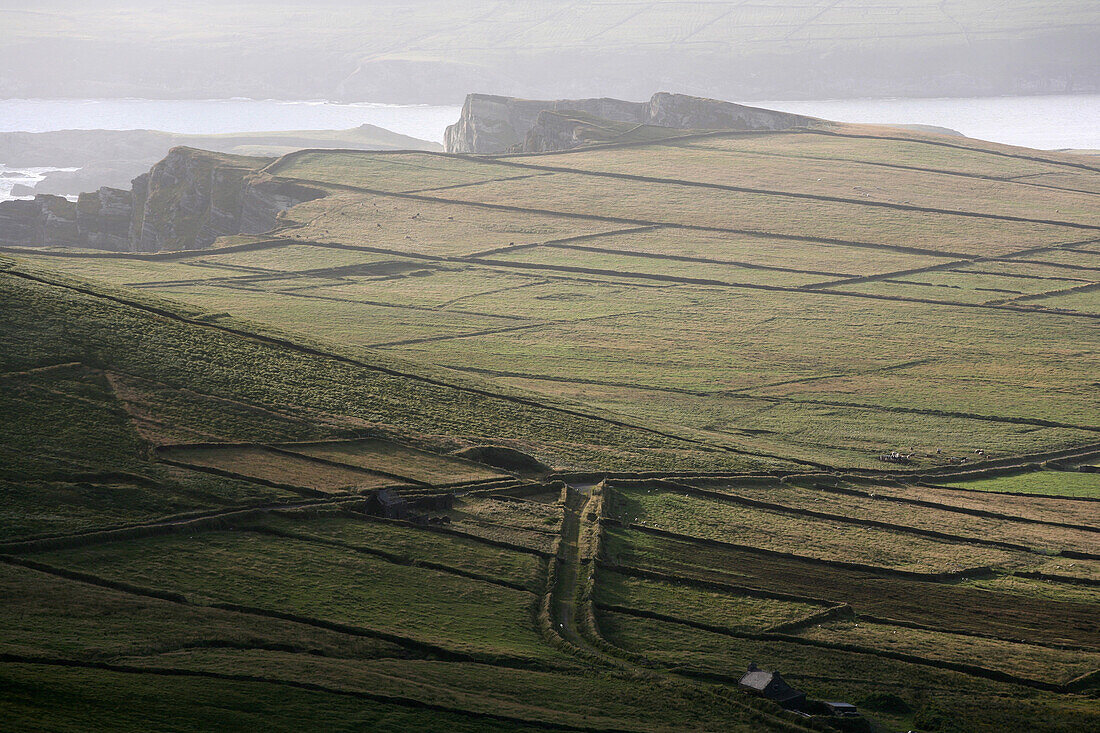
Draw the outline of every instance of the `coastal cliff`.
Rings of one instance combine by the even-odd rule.
[[[776,130],[814,125],[821,122],[813,118],[722,101],[679,94],[657,93],[647,102],[631,102],[607,98],[541,101],[472,93],[466,98],[459,121],[447,128],[444,139],[447,152],[486,154],[510,152],[536,152],[568,149],[594,140],[606,142],[614,138],[606,130],[626,131],[637,126],[690,130]]]
[[[147,173],[135,178],[130,191],[106,187],[95,192],[81,194],[76,202],[44,193],[29,201],[0,202],[0,244],[30,247],[70,247],[139,252],[207,248],[220,236],[263,233],[276,227],[278,214],[296,204],[318,197],[321,193],[301,186],[275,181],[260,172],[272,159],[227,155],[177,146]]]

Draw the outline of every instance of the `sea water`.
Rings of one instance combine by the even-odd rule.
[[[1100,150],[1100,94],[1078,94],[1073,95],[1025,96],[968,98],[874,99],[752,102],[757,106],[844,122],[887,124],[923,124],[950,128],[968,137],[1039,149],[1077,149]]]
[[[77,171],[77,168],[25,167],[10,168],[0,163],[0,201],[26,199],[31,199],[34,195],[22,195],[18,196],[12,195],[12,190],[15,185],[20,184],[32,188],[45,178],[45,173],[60,171]],[[74,200],[76,197],[67,197]]]
[[[15,131],[39,132],[65,129],[158,130],[184,134],[214,134],[240,132],[348,129],[367,123],[421,139],[442,142],[444,128],[458,119],[460,106],[405,105],[239,99],[199,100],[98,99],[2,99],[0,103],[0,132]]]

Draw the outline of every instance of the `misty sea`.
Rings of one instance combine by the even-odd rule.
[[[19,131],[39,132],[68,129],[150,129],[192,134],[313,129],[345,129],[369,123],[416,138],[442,142],[445,127],[458,119],[460,106],[446,106],[237,99],[207,100],[85,99],[0,99],[0,132]],[[970,137],[1042,149],[1100,149],[1100,94],[1067,95],[971,98],[818,100],[814,101],[754,101],[753,105],[841,121],[892,124],[923,124],[949,128]],[[11,170],[0,161],[0,200],[13,198],[11,188],[16,183],[33,186],[45,169]]]

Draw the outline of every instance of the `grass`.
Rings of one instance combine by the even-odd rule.
[[[649,535],[638,531],[611,529],[605,535],[604,554],[608,562],[687,578],[821,599],[837,604],[848,603],[858,614],[898,620],[958,632],[1018,639],[1022,638],[1052,644],[1092,645],[1096,631],[1095,614],[1089,598],[1083,596],[1076,585],[1048,584],[1045,596],[1019,592],[1010,581],[1000,582],[995,575],[982,581],[968,580],[955,583],[936,583],[881,576],[861,571],[824,567],[817,563],[763,555],[747,550],[710,546]]]
[[[611,424],[598,419],[567,415],[535,404],[521,404],[494,396],[426,381],[424,377],[440,379],[432,370],[370,355],[362,365],[244,339],[222,332],[152,316],[136,308],[4,275],[0,295],[10,307],[3,328],[9,345],[0,367],[11,370],[70,361],[100,363],[135,376],[261,407],[325,413],[353,424],[384,423],[396,431],[459,435],[473,442],[509,441],[513,445],[549,457],[561,455],[576,463],[591,459],[635,467],[651,449],[657,464],[671,465],[696,448],[689,443]],[[726,454],[713,456],[710,465],[755,465],[750,461]],[[176,308],[186,316],[189,310],[154,299],[158,307]],[[341,348],[328,344],[318,347],[340,355]],[[395,370],[396,374],[381,372],[370,365]]]
[[[361,440],[352,442],[329,442],[303,445],[299,444],[283,447],[294,452],[370,470],[374,469],[424,482],[443,484],[482,480],[501,477],[502,473],[481,465],[450,458],[394,443],[380,440]]]
[[[291,156],[272,166],[269,172],[279,176],[398,192],[492,180],[517,175],[512,168],[502,165],[484,164],[438,156],[400,153],[377,156],[366,156],[354,153],[333,153],[310,152]]]
[[[1019,310],[970,306],[1091,283],[1090,256],[1057,249],[1091,238],[1092,230],[867,206],[878,201],[1094,223],[1083,194],[1022,184],[1043,181],[1087,189],[1096,174],[1001,154],[1009,148],[959,139],[960,151],[899,131],[902,142],[806,134],[742,135],[516,160],[576,167],[566,174],[441,156],[314,153],[283,160],[275,174],[310,179],[333,194],[290,209],[271,246],[242,251],[198,251],[162,258],[0,257],[0,412],[0,539],[97,530],[171,516],[301,500],[297,493],[164,464],[160,456],[337,495],[406,478],[438,485],[503,476],[496,470],[446,455],[476,445],[507,445],[556,468],[632,472],[803,470],[788,458],[828,465],[828,470],[880,469],[884,450],[915,451],[920,469],[983,453],[998,459],[1095,443],[1095,334],[1090,319],[1042,310],[1093,296],[1087,292],[1021,300]],[[57,729],[89,728],[87,714],[143,729],[325,727],[455,730],[490,727],[487,715],[617,730],[771,729],[728,684],[751,661],[779,669],[812,696],[856,702],[884,729],[1068,731],[1092,721],[1088,698],[1044,693],[925,665],[771,639],[742,639],[606,612],[597,621],[609,643],[651,658],[676,676],[645,676],[560,651],[538,611],[543,600],[563,598],[584,567],[548,556],[574,529],[552,482],[536,502],[466,493],[457,497],[446,529],[366,520],[328,507],[272,512],[236,528],[117,541],[83,537],[32,558],[123,583],[184,594],[192,603],[174,604],[0,565],[0,615],[7,653],[266,678],[262,681],[157,676],[155,704],[148,673],[0,664],[18,692],[5,700],[9,718],[31,729],[53,707]],[[845,603],[858,619],[802,629],[808,637],[1065,680],[1095,665],[1097,561],[1054,555],[1055,550],[1093,551],[1092,533],[1049,522],[1096,526],[1089,474],[1047,471],[980,482],[1038,493],[1063,492],[1063,498],[915,486],[872,486],[860,497],[787,486],[706,485],[787,508],[772,510],[613,483],[604,489],[611,517],[685,535],[679,540],[604,524],[594,600],[751,634]],[[589,175],[606,170],[858,199],[848,204]],[[1015,521],[882,500],[888,494],[1048,522]],[[392,635],[394,644],[278,618],[280,613]],[[350,697],[376,691],[466,711],[467,715]],[[904,574],[988,567],[987,575],[948,583]],[[905,526],[894,530],[798,514],[804,510]],[[185,700],[223,713],[168,717]],[[430,192],[419,199],[355,191],[354,187]],[[978,544],[983,538],[1035,547],[1030,554]],[[217,603],[256,606],[269,616],[215,609]],[[957,542],[922,536],[903,527],[959,535]],[[824,293],[814,284],[870,276]],[[599,218],[667,222],[653,229]],[[687,284],[689,278],[719,279],[731,286]],[[584,547],[600,529],[586,519]],[[879,136],[881,127],[837,130]],[[728,681],[704,687],[691,674]],[[1016,570],[1064,578],[1024,578]]]
[[[817,283],[827,280],[830,276],[753,269],[731,265],[708,263],[699,263],[645,258],[624,254],[598,253],[554,247],[539,247],[526,249],[500,255],[493,255],[492,259],[504,259],[520,267],[526,263],[544,264],[553,266],[578,267],[626,273],[655,274],[671,278],[718,280],[724,282],[751,282],[765,285],[796,286]],[[596,240],[599,247],[605,243],[601,240]]]
[[[313,461],[297,456],[278,453],[259,447],[201,447],[197,448],[173,448],[160,452],[163,457],[190,465],[205,466],[252,478],[308,488],[326,492],[364,491],[400,481],[391,477]]]
[[[1095,179],[1095,173],[1068,171],[1064,167],[1045,162],[996,155],[1009,147],[976,140],[950,140],[954,144],[962,145],[963,149],[933,146],[903,132],[878,128],[852,129],[843,132],[874,135],[876,139],[855,139],[847,137],[816,134],[794,134],[779,136],[732,136],[728,138],[693,142],[692,146],[737,154],[754,153],[808,159],[881,163],[1004,178],[1036,174],[1066,175],[1090,180]],[[912,137],[908,140],[886,139],[886,137]],[[1051,155],[1048,159],[1057,160],[1057,155]]]
[[[622,225],[548,214],[504,212],[461,205],[444,201],[406,199],[362,193],[341,193],[297,206],[289,216],[303,226],[285,232],[293,240],[381,248],[414,255],[445,256],[466,255],[503,246],[535,243],[621,229]],[[434,199],[443,191],[430,194]]]
[[[113,730],[139,733],[153,729],[168,731],[236,730],[255,728],[292,733],[303,726],[318,725],[334,731],[374,730],[395,733],[411,729],[467,731],[537,731],[540,727],[495,722],[465,715],[360,699],[338,694],[292,688],[284,684],[139,674],[4,663],[0,669],[7,695],[5,706],[7,722],[18,729],[41,728],[45,720],[52,731],[82,731],[100,726],[109,719]]]
[[[658,490],[615,488],[610,515],[622,521],[709,540],[751,546],[813,558],[858,563],[891,569],[925,573],[948,572],[989,565],[1018,564],[1024,559],[1018,553],[924,538],[881,529],[816,520],[782,512],[735,505]]]
[[[394,261],[392,256],[359,250],[328,247],[311,244],[295,244],[285,243],[275,247],[245,251],[220,253],[205,251],[196,252],[190,261],[193,266],[213,266],[220,269],[243,268],[260,271],[292,272],[373,264]],[[149,274],[159,275],[158,268],[149,268]]]
[[[961,252],[977,255],[998,255],[1015,251],[1019,240],[1053,244],[1083,238],[1079,230],[1049,225],[979,219],[928,212],[899,211],[857,204],[815,201],[809,206],[806,200],[765,194],[722,191],[664,183],[650,183],[571,173],[555,173],[549,176],[436,191],[433,195],[439,198],[553,210],[573,214],[597,214],[647,222],[740,229],[773,234],[819,237],[880,244],[898,244],[944,252]]]
[[[1018,254],[1041,244],[1083,241],[1090,233],[1048,225],[978,219],[733,192],[531,169],[422,154],[311,153],[281,162],[283,174],[402,190],[447,185],[424,200],[344,191],[293,208],[281,247],[230,253],[199,253],[173,263],[119,260],[126,274],[113,282],[140,282],[221,324],[247,319],[249,328],[330,345],[374,362],[374,348],[431,367],[453,368],[493,390],[520,392],[739,450],[870,469],[884,450],[915,448],[925,466],[980,449],[997,456],[1063,448],[1091,440],[1097,419],[1087,388],[1095,368],[1088,320],[1038,311],[1063,299],[1089,299],[1090,292],[1020,302],[1027,312],[963,307],[1088,281],[1088,270],[987,260],[966,264],[979,253]],[[903,141],[803,134],[753,135],[695,140],[687,147],[656,145],[549,156],[546,160],[580,168],[636,170],[662,177],[773,177],[787,189],[835,195],[834,186],[859,186],[881,199],[952,194],[956,209],[994,212],[1030,206],[1069,213],[1080,194],[1006,182],[846,163],[856,158],[956,171],[978,176],[1043,174],[1064,166],[997,155],[1005,148],[962,140],[965,150],[928,145],[920,135],[901,134]],[[640,278],[627,273],[713,279],[758,287],[796,287],[848,276],[876,275],[874,281],[835,286],[835,294],[692,286]],[[610,465],[615,452],[568,438],[551,447],[544,435],[539,449],[563,466]],[[109,279],[112,260],[70,258],[57,263],[70,273]],[[626,224],[579,218],[593,213],[682,223],[641,232]],[[703,224],[794,234],[809,241],[695,230]],[[525,205],[562,213],[535,214],[472,206],[463,201]],[[230,279],[181,282],[172,267]],[[834,164],[835,174],[822,181],[796,171]],[[678,446],[666,446],[661,461],[666,467],[685,457]],[[383,412],[359,408],[355,418],[388,423]],[[874,247],[821,242],[826,236],[865,240]],[[601,274],[531,268],[538,264],[607,271]],[[696,452],[687,465],[701,467],[723,461]],[[851,296],[914,297],[937,301],[923,304]],[[495,265],[463,258],[485,252]],[[952,270],[909,271],[953,263]],[[1064,424],[1063,428],[1034,425],[1035,420]],[[558,247],[556,239],[587,237]]]
[[[947,176],[938,172],[906,171],[904,187],[898,185],[899,170],[876,166],[849,164],[844,166],[844,175],[838,175],[836,158],[819,160],[789,154],[741,151],[735,140],[723,146],[725,154],[715,154],[716,147],[723,144],[699,140],[683,144],[651,146],[642,156],[633,148],[570,153],[533,159],[515,158],[514,161],[583,170],[686,180],[712,184],[801,193],[957,210],[961,199],[985,212],[1042,219],[1068,220],[1094,224],[1100,223],[1090,195],[1036,188],[1022,190],[1013,182]],[[872,150],[880,143],[867,140],[849,140],[844,147],[846,153],[856,158],[866,148]]]
[[[732,638],[675,624],[612,613],[599,614],[600,629],[613,642],[662,663],[689,670],[738,678],[750,662],[779,671],[792,684],[820,699],[849,701],[859,704],[872,695],[887,692],[903,700],[910,712],[893,714],[868,710],[872,718],[889,728],[906,729],[913,724],[913,715],[941,710],[959,731],[1045,730],[1070,732],[1081,720],[1088,720],[1097,715],[1088,701],[1009,686],[944,670],[879,658],[874,655],[835,650],[812,649],[793,643]]]
[[[1097,289],[1088,291],[1048,296],[1030,302],[1038,306],[1095,314],[1100,313],[1100,300],[1097,295]]]
[[[239,480],[168,468],[150,460],[142,437],[130,421],[129,406],[120,399],[111,379],[102,373],[78,364],[35,372],[5,375],[0,393],[0,409],[7,418],[0,422],[0,442],[4,446],[0,474],[0,495],[4,496],[0,513],[0,538],[7,540],[25,536],[92,529],[96,527],[141,522],[161,516],[242,504],[276,502],[295,496],[288,492]]]
[[[1026,494],[1043,494],[1069,497],[1100,498],[1100,474],[1068,471],[1039,471],[956,482],[936,482],[937,484],[951,488],[959,488],[977,491],[1000,492]]]
[[[427,562],[441,564],[474,574],[490,577],[523,586],[533,592],[540,592],[544,584],[542,561],[533,555],[504,549],[472,540],[447,534],[440,534],[413,528],[357,519],[306,515],[267,519],[263,524],[290,533],[334,540],[355,547],[365,547],[406,559],[410,563]]]
[[[982,540],[995,540],[1055,552],[1065,549],[1080,552],[1093,552],[1097,539],[1095,533],[1069,528],[1048,526],[983,517],[927,507],[916,509],[913,505],[878,499],[839,494],[776,483],[768,486],[708,485],[708,489],[752,500],[778,504],[788,507],[858,519],[863,519]]]
[[[363,659],[391,656],[408,657],[412,651],[380,640],[357,637],[295,623],[216,609],[182,605],[93,586],[32,570],[5,565],[0,567],[0,586],[5,590],[0,603],[0,616],[8,632],[2,645],[5,653],[107,662],[122,657],[150,657],[187,649],[230,645],[242,648],[283,648],[327,656]]]
[[[772,626],[796,620],[822,610],[820,606],[705,590],[658,581],[631,577],[610,571],[600,571],[594,601],[605,605],[622,606],[746,632],[761,632]]]
[[[1095,505],[1090,502],[1075,501],[1070,498],[1061,499],[1032,496],[1023,493],[1003,494],[956,490],[931,486],[919,486],[893,487],[884,485],[872,488],[874,492],[980,510],[993,511],[1050,522],[1057,522],[1096,527],[1100,527],[1096,517]]]
[[[533,625],[534,594],[423,568],[397,565],[365,553],[298,540],[245,533],[217,533],[190,538],[173,536],[42,554],[42,561],[142,586],[177,590],[195,598],[262,607],[391,633],[494,660],[553,663],[557,655],[542,643]]]
[[[816,625],[800,633],[804,638],[822,641],[849,644],[913,655],[928,659],[955,660],[979,660],[988,667],[1027,679],[1064,684],[1082,675],[1100,669],[1100,653],[1075,650],[1065,650],[878,624],[858,620],[854,621],[840,620]]]
[[[452,521],[451,527],[460,531],[474,536],[503,542],[543,552],[550,552],[561,525],[561,509],[554,504],[545,504],[538,502],[516,502],[488,497],[465,496],[457,500],[453,510],[448,513]]]
[[[950,262],[952,258],[915,254],[885,249],[870,252],[865,248],[828,243],[800,242],[762,236],[717,233],[667,228],[621,234],[610,234],[579,244],[616,251],[743,262],[770,267],[820,271],[856,276],[911,269]]]

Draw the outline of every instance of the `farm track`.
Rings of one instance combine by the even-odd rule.
[[[615,647],[601,637],[592,642],[578,625],[577,614],[586,612],[583,607],[592,603],[590,599],[582,598],[586,562],[582,560],[580,551],[583,517],[590,500],[584,493],[569,488],[566,493],[559,553],[551,562],[557,562],[557,571],[551,574],[553,584],[550,590],[550,617],[552,632],[583,655],[608,667],[639,679],[676,684],[683,676],[653,668],[649,665],[641,666],[636,656]],[[801,731],[806,729],[770,714],[754,709],[737,698],[738,692],[702,688],[701,692],[715,697],[752,713],[763,722],[778,726],[782,730]]]

